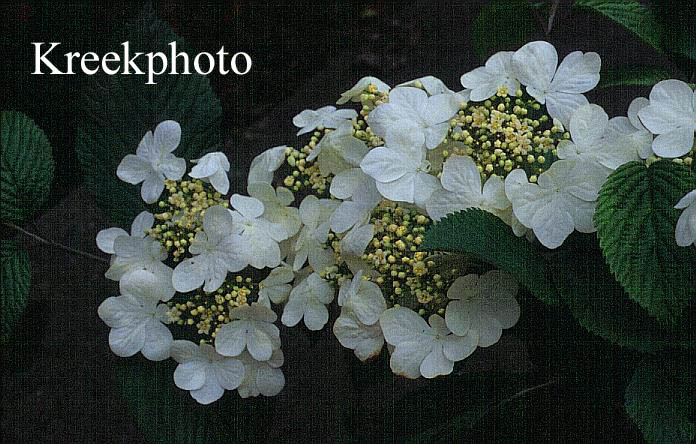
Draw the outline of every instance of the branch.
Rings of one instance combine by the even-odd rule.
[[[85,257],[104,263],[109,264],[109,260],[84,251],[77,250],[62,244],[49,240],[43,238],[33,233],[29,232],[18,226],[14,224],[10,223],[4,223],[2,224],[17,231],[43,244],[49,245],[77,255]]]

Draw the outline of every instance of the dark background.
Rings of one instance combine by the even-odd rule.
[[[390,375],[386,358],[363,366],[339,345],[328,328],[313,334],[302,327],[281,329],[285,359],[286,386],[279,396],[266,400],[261,438],[273,442],[332,442],[338,440],[400,440],[423,430],[423,414],[435,426],[467,404],[468,394],[479,389],[457,382],[468,374],[482,375],[491,397],[481,420],[466,435],[467,440],[489,442],[640,442],[640,434],[623,412],[623,390],[638,357],[583,332],[563,309],[550,309],[525,297],[522,320],[493,347],[481,350],[454,369],[460,374],[440,381],[407,381]],[[429,74],[439,77],[451,88],[458,91],[460,75],[486,62],[475,55],[470,42],[470,23],[486,2],[409,1],[397,3],[365,1],[317,4],[228,2],[224,5],[169,1],[153,3],[156,11],[195,51],[216,52],[223,44],[229,52],[241,50],[251,54],[254,64],[249,75],[210,76],[223,108],[224,149],[232,161],[232,192],[244,190],[246,173],[252,158],[269,147],[295,141],[292,117],[302,110],[331,104],[363,75],[374,75],[391,85]],[[30,306],[18,327],[18,345],[3,352],[1,429],[3,442],[145,442],[114,380],[118,359],[108,350],[108,330],[95,311],[104,298],[117,294],[117,285],[103,277],[105,265],[21,238],[29,250],[32,267]],[[109,37],[142,8],[138,2],[108,5],[18,2],[1,5],[2,109],[22,111],[34,119],[50,138],[57,170],[46,208],[24,228],[60,243],[101,255],[94,242],[97,231],[112,225],[84,186],[74,150],[81,85],[85,76],[32,76],[32,42],[62,41],[61,51],[101,51]],[[667,62],[623,28],[590,13],[571,9],[562,1],[553,30],[546,37],[540,27],[537,37],[552,41],[561,57],[574,50],[599,52],[604,67],[644,63],[668,67]],[[647,94],[650,88],[622,87],[591,91],[587,96],[613,116],[624,113],[633,97]],[[548,385],[528,392],[496,390],[503,378],[515,380],[521,388]]]

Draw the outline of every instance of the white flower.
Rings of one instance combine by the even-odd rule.
[[[96,235],[96,242],[99,249],[104,252],[110,254],[115,254],[114,247],[115,239],[120,236],[129,236],[126,231],[117,227],[104,229]],[[151,229],[154,223],[154,216],[150,213],[146,211],[142,211],[133,221],[131,227],[131,232],[130,236],[137,238],[145,238],[149,229]]]
[[[284,358],[282,351],[279,349],[274,351],[272,356],[269,360],[261,362],[256,360],[252,357],[247,352],[243,352],[238,358],[244,365],[244,378],[238,389],[239,396],[243,398],[258,396],[260,394],[266,396],[275,396],[281,391],[285,384],[285,378],[280,368],[283,364]]]
[[[318,272],[334,263],[334,256],[332,251],[324,245],[328,238],[330,216],[339,204],[337,201],[326,199],[319,199],[315,196],[309,194],[302,202],[299,209],[303,225],[295,244],[295,256],[292,267],[296,271],[301,269],[307,261],[314,270]]]
[[[379,354],[384,343],[384,338],[378,321],[381,314],[387,308],[386,303],[378,286],[372,282],[364,280],[362,272],[358,272],[350,281],[344,281],[339,289],[338,303],[342,308],[341,313],[334,323],[333,331],[338,340],[344,347],[354,350],[355,354],[362,362]]]
[[[676,209],[684,209],[677,222],[675,233],[676,244],[683,247],[696,243],[696,188],[683,197],[675,206]]]
[[[191,161],[196,164],[191,170],[189,176],[200,179],[211,184],[217,191],[224,195],[229,191],[229,179],[227,173],[230,169],[230,165],[226,156],[220,152],[213,152],[205,155],[199,159]]]
[[[395,307],[384,311],[380,318],[380,323],[386,342],[395,347],[391,356],[390,365],[394,373],[409,378],[417,378],[422,375],[427,378],[450,374],[453,369],[454,362],[464,359],[476,350],[477,339],[474,335],[459,336],[452,334],[447,327],[443,318],[435,314],[430,316],[427,324],[424,319],[412,310],[402,307]]]
[[[354,274],[361,270],[365,271],[369,269],[367,262],[362,259],[362,255],[369,244],[372,240],[374,235],[374,225],[369,224],[365,225],[355,225],[344,235],[340,242],[340,246],[341,258]]]
[[[536,184],[529,183],[525,172],[521,169],[513,170],[507,177],[505,181],[506,194],[512,203],[514,214],[522,224],[531,229],[542,244],[548,248],[555,248],[561,245],[566,238],[575,229],[584,233],[596,232],[592,219],[599,190],[606,176],[595,168],[588,168],[587,163],[573,160],[559,160],[552,164],[550,168],[539,176]]]
[[[301,220],[298,208],[289,206],[294,200],[294,195],[290,190],[284,187],[277,187],[275,190],[270,184],[262,182],[257,182],[248,184],[247,191],[250,196],[262,202],[264,209],[262,217],[272,223],[281,225],[284,229],[286,233],[286,238],[292,237],[298,232],[301,227]]]
[[[186,163],[184,159],[175,157],[172,153],[179,145],[181,137],[181,127],[176,121],[167,120],[160,123],[156,128],[154,134],[150,130],[146,133],[137,148],[136,155],[126,155],[117,168],[117,176],[122,180],[131,184],[136,184],[143,182],[141,189],[141,195],[144,201],[150,204],[156,202],[164,188],[164,179],[177,180],[181,179],[186,169]]]
[[[344,121],[334,130],[323,136],[318,144],[310,153],[307,157],[307,161],[312,161],[316,159],[321,175],[326,177],[330,174],[337,174],[348,168],[357,166],[368,151],[367,145],[359,139],[353,136],[353,124],[349,121]]]
[[[230,203],[235,210],[232,215],[236,224],[241,227],[241,235],[248,251],[247,259],[249,264],[255,268],[259,269],[267,267],[272,268],[278,266],[281,260],[281,253],[278,243],[288,238],[286,227],[280,224],[271,222],[262,217],[265,209],[263,204],[260,200],[250,197],[234,194],[230,199]]]
[[[203,230],[198,232],[192,241],[188,251],[195,256],[179,263],[175,269],[172,278],[173,285],[176,290],[183,293],[198,289],[202,284],[204,292],[211,292],[217,290],[223,283],[228,271],[235,272],[245,268],[248,263],[248,255],[247,246],[238,233],[229,210],[221,206],[214,206],[207,209],[203,218]]]
[[[375,148],[368,152],[360,165],[363,172],[375,179],[377,188],[384,197],[391,200],[412,203],[422,207],[431,194],[439,185],[436,177],[430,174],[430,164],[426,159],[426,151],[423,146],[425,139],[423,132],[417,130],[413,123],[403,120],[398,124],[390,127],[386,146]]]
[[[445,319],[447,327],[457,335],[472,334],[478,338],[478,346],[487,347],[498,342],[502,334],[502,329],[510,328],[516,324],[520,315],[520,307],[515,297],[519,287],[511,276],[498,270],[492,270],[480,276],[472,274],[457,278],[450,287],[448,291],[448,298],[452,300],[446,307]]]
[[[240,360],[219,355],[211,345],[207,344],[197,345],[187,340],[175,340],[170,351],[172,356],[179,364],[174,371],[174,380],[177,387],[190,391],[192,397],[201,404],[207,405],[219,399],[223,395],[225,390],[233,390],[239,387],[245,376],[245,366]]]
[[[611,143],[606,139],[609,122],[608,116],[600,106],[593,104],[579,106],[573,113],[569,123],[569,130],[573,141],[563,140],[556,146],[559,159],[579,159],[598,166],[607,176],[621,165],[634,160],[640,160],[637,150],[631,144]]]
[[[337,109],[333,106],[327,106],[314,110],[304,110],[293,118],[293,124],[301,129],[297,133],[298,136],[309,132],[320,126],[327,128],[336,128],[346,120],[350,120],[357,117],[357,112],[352,109]]]
[[[281,343],[278,328],[273,324],[278,316],[269,308],[262,304],[253,303],[249,305],[243,305],[230,310],[229,316],[232,321],[222,326],[215,338],[215,350],[223,356],[239,356],[246,348],[253,358],[260,361],[270,360],[273,351],[280,349]]]
[[[273,173],[285,162],[285,153],[287,146],[285,145],[281,145],[267,150],[254,158],[251,163],[248,175],[247,183],[250,184],[257,182],[271,183],[273,179]]]
[[[330,283],[322,278],[316,272],[311,274],[292,290],[284,309],[281,319],[282,323],[287,326],[292,327],[298,324],[302,318],[307,328],[311,330],[320,330],[327,323],[329,316],[326,306],[334,299],[334,291]]]
[[[375,85],[378,91],[384,93],[389,92],[391,88],[385,83],[376,77],[367,76],[362,78],[350,89],[342,93],[341,96],[336,103],[340,105],[347,103],[349,101],[358,102],[360,101],[360,97],[371,84]]]
[[[638,117],[638,112],[642,109],[649,105],[649,100],[643,97],[638,97],[633,100],[629,106],[626,117],[620,115],[609,120],[606,137],[609,144],[620,145],[626,150],[634,150],[641,159],[647,159],[652,153],[653,135],[647,130]]]
[[[519,82],[516,78],[512,66],[512,57],[514,53],[510,51],[502,51],[491,56],[486,62],[484,67],[477,68],[461,76],[460,80],[462,85],[466,88],[471,89],[470,100],[475,101],[482,101],[494,96],[500,87],[506,87],[509,95],[513,96],[520,86]]]
[[[438,146],[445,138],[449,129],[449,120],[456,115],[462,98],[456,94],[448,93],[439,94],[428,97],[427,93],[419,88],[405,87],[396,87],[389,93],[389,103],[377,106],[369,115],[368,122],[374,133],[390,142],[389,131],[394,126],[403,127],[406,122],[410,122],[415,129],[422,134],[427,148],[432,149]]]
[[[649,105],[637,112],[641,121],[650,132],[657,135],[653,142],[652,147],[655,154],[661,157],[672,158],[679,157],[688,153],[694,146],[694,132],[696,128],[696,91],[692,91],[688,84],[679,80],[670,79],[659,82],[652,89],[649,96]]]
[[[441,177],[442,189],[435,190],[426,203],[427,213],[432,219],[438,221],[447,214],[468,208],[480,208],[493,213],[504,210],[509,207],[510,203],[505,194],[504,183],[500,177],[495,175],[488,178],[482,188],[481,175],[472,159],[467,156],[451,155],[444,164]]]
[[[425,90],[429,96],[433,96],[446,93],[451,94],[459,94],[458,100],[463,101],[468,100],[468,91],[463,91],[459,93],[456,93],[448,88],[440,79],[430,75],[423,77],[397,85],[397,87],[413,87]]]
[[[357,224],[361,224],[368,220],[371,212],[382,199],[374,180],[363,172],[360,168],[352,168],[343,171],[335,176],[331,182],[330,191],[331,195],[344,201],[336,208],[330,219],[331,230],[337,233],[342,233],[348,230]]]
[[[587,99],[581,94],[594,88],[599,81],[599,73],[601,65],[601,61],[598,54],[593,52],[583,53],[579,51],[572,52],[565,57],[559,67],[556,49],[549,42],[537,41],[525,45],[515,52],[512,58],[513,69],[516,77],[521,83],[527,86],[527,92],[542,104],[546,103],[546,107],[551,117],[559,119],[564,126],[568,125],[573,110],[582,105],[588,103]]]
[[[168,308],[165,304],[157,304],[160,300],[166,296],[159,279],[148,271],[140,270],[129,274],[119,282],[121,296],[115,297],[110,297],[100,304],[98,311],[100,317],[111,329],[109,336],[109,344],[112,351],[117,355],[123,357],[132,356],[140,351],[147,359],[157,361],[168,358],[173,338],[171,332],[163,323],[169,323]]]
[[[291,283],[294,279],[294,273],[292,267],[284,264],[281,266],[273,269],[267,277],[259,283],[259,302],[266,304],[270,309],[270,303],[279,304],[286,301],[292,289]]]

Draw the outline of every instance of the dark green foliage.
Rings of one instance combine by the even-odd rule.
[[[513,51],[530,41],[534,40],[535,35],[539,33],[539,25],[534,17],[531,4],[524,0],[494,0],[483,7],[472,23],[472,33],[471,38],[474,49],[482,64],[492,55],[497,52],[503,50]]]
[[[1,240],[0,245],[0,308],[2,312],[0,319],[0,343],[4,347],[12,330],[27,306],[30,281],[30,264],[27,252],[12,241]]]

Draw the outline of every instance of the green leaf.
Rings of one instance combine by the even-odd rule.
[[[687,325],[670,328],[662,325],[637,303],[630,299],[623,288],[614,278],[604,260],[601,252],[593,235],[582,235],[576,233],[568,238],[560,249],[554,251],[547,261],[551,268],[551,274],[561,293],[561,299],[579,323],[590,332],[618,345],[643,352],[656,352],[672,346],[688,348],[696,346],[696,332]]]
[[[173,359],[156,362],[148,361],[140,356],[124,359],[119,359],[116,378],[129,409],[140,430],[149,442],[166,444],[191,443],[211,444],[225,442],[261,442],[273,413],[271,401],[264,397],[241,399],[236,391],[226,391],[222,398],[210,405],[200,405],[191,397],[189,392],[178,388],[174,385],[173,374],[177,364]]]
[[[665,356],[647,358],[636,370],[626,390],[625,399],[625,406],[628,414],[641,430],[647,443],[666,444],[690,443],[696,436],[696,424],[694,420],[696,407],[696,368],[693,358],[670,354]]]
[[[652,10],[648,7],[635,0],[576,0],[575,5],[577,7],[594,11],[623,26],[658,51],[662,53],[661,40],[661,27]]]
[[[468,255],[483,262],[491,264],[509,273],[539,299],[550,304],[558,304],[558,295],[549,278],[547,266],[544,260],[525,239],[515,236],[510,227],[497,217],[481,209],[469,209],[448,216],[433,225],[427,232],[423,248],[429,250],[452,252]]]
[[[615,70],[606,71],[601,73],[601,78],[598,88],[629,85],[632,86],[652,86],[663,80],[673,78],[673,75],[666,69],[657,67],[641,66],[635,67],[625,67]]]
[[[696,40],[694,37],[694,29],[696,29],[696,16],[693,12],[693,2],[689,2],[682,4],[674,4],[673,2],[664,0],[654,0],[656,14],[662,25],[662,46],[668,54],[672,62],[691,79],[696,78]]]
[[[531,40],[539,33],[539,25],[534,17],[531,6],[526,0],[494,0],[483,6],[471,25],[471,36],[475,52],[482,62],[495,53],[502,50],[515,50]]]
[[[27,252],[13,241],[1,240],[0,245],[0,275],[1,303],[2,316],[0,316],[0,342],[4,346],[14,326],[20,318],[27,306],[30,281],[30,264]]]
[[[603,253],[611,270],[630,296],[650,313],[661,321],[675,323],[681,316],[684,309],[696,295],[696,288],[692,284],[696,279],[696,247],[678,247],[675,240],[675,228],[680,212],[673,207],[683,196],[696,187],[696,179],[689,169],[668,160],[661,160],[648,166],[641,162],[631,162],[623,165],[610,175],[600,192],[594,220]]]
[[[145,75],[96,75],[89,78],[85,87],[82,104],[83,118],[78,129],[76,150],[85,174],[87,186],[97,197],[99,204],[108,210],[115,222],[123,226],[128,226],[132,219],[146,207],[140,196],[140,185],[130,185],[118,179],[116,173],[118,165],[127,154],[134,154],[139,143],[147,131],[154,130],[157,124],[168,119],[178,121],[182,128],[182,137],[180,145],[174,152],[176,156],[190,160],[217,149],[221,143],[220,127],[221,119],[221,106],[207,78],[196,74],[188,75],[164,75],[156,77],[157,85],[147,85]],[[186,43],[176,36],[166,23],[157,18],[148,3],[141,15],[125,28],[125,35],[116,39],[112,50],[122,54],[121,42],[130,41],[130,53],[163,51],[167,55],[172,50],[167,44],[177,41],[177,51],[187,51]],[[141,57],[135,61],[144,71],[146,59]]]
[[[50,144],[44,132],[36,125],[34,121],[23,113],[3,111],[0,115],[0,190],[2,197],[0,204],[0,218],[1,222],[21,223],[40,208],[49,192],[54,168]]]

